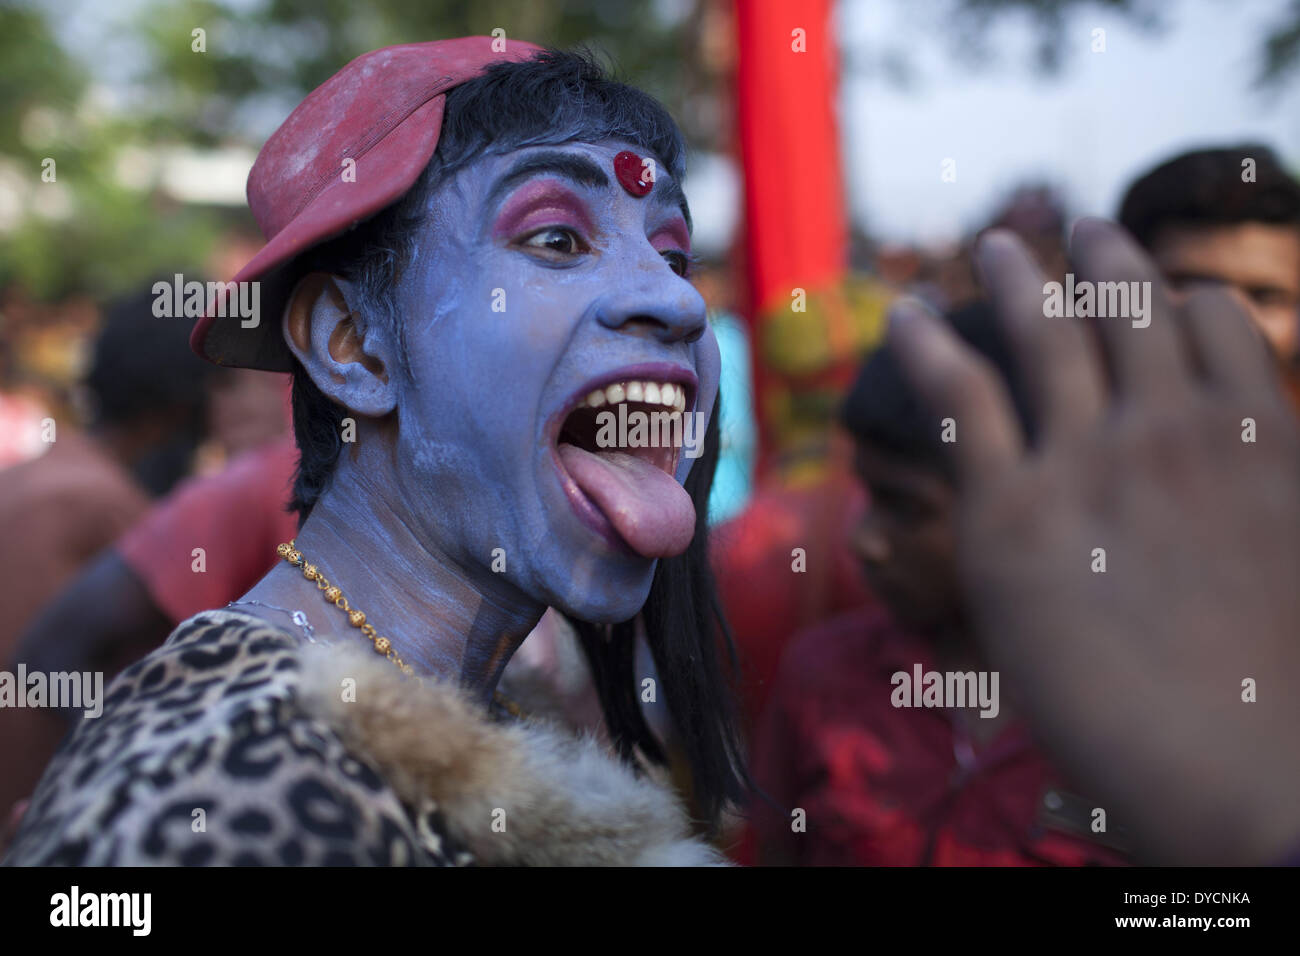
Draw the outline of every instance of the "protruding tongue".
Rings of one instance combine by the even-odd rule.
[[[558,445],[559,457],[575,482],[600,509],[632,550],[646,557],[672,557],[685,551],[694,533],[696,515],[691,497],[674,478],[650,462],[634,455],[615,451],[591,452],[568,443]]]

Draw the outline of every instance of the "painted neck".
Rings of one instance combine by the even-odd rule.
[[[339,467],[296,539],[298,548],[343,594],[392,645],[397,655],[419,673],[457,680],[485,702],[489,700],[506,663],[546,610],[490,569],[461,567],[421,538],[391,492],[393,482],[366,478],[366,471],[340,460]],[[329,607],[314,583],[303,578],[300,570],[283,562],[264,581],[278,599],[293,602],[287,606],[310,608],[315,604],[328,614],[312,616],[313,626],[319,617],[328,629],[322,636],[333,642],[367,640],[341,612]]]

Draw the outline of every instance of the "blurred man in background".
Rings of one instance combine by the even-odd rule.
[[[83,432],[71,420],[47,422],[48,453],[0,472],[0,517],[8,533],[0,552],[6,585],[0,627],[0,645],[7,655],[17,634],[42,604],[75,570],[128,527],[146,509],[149,499],[166,493],[188,470],[204,431],[206,370],[189,351],[186,324],[152,316],[150,292],[115,301],[106,311],[85,382],[89,421]]]
[[[994,688],[991,707],[899,707],[896,673],[989,672],[989,666],[974,641],[958,586],[955,552],[955,493],[937,422],[902,373],[892,346],[886,343],[867,361],[847,399],[843,418],[856,443],[855,469],[871,500],[853,538],[871,591],[881,601],[798,636],[787,647],[755,746],[754,777],[786,812],[755,808],[760,863],[790,865],[1073,865],[1121,863],[1114,831],[1093,833],[1092,803],[1072,794],[1032,743],[1007,694]],[[995,327],[991,307],[977,302],[953,316],[952,328],[1009,382],[1023,418],[1027,418],[1012,359]],[[797,806],[806,812],[806,832],[795,831],[787,811]]]
[[[1293,366],[1300,355],[1300,331],[1297,318],[1300,307],[1300,184],[1285,171],[1272,151],[1264,145],[1246,144],[1239,146],[1191,151],[1167,160],[1132,183],[1122,201],[1118,220],[1151,255],[1175,295],[1183,295],[1205,286],[1219,286],[1236,298],[1283,363]]]
[[[0,471],[0,523],[7,531],[0,545],[0,659],[8,669],[22,630],[75,573],[135,522],[147,510],[150,499],[166,493],[188,471],[204,430],[207,369],[188,347],[188,324],[152,315],[152,293],[142,291],[107,307],[85,383],[89,425],[81,432],[73,421],[46,421],[44,436],[50,447],[44,455]],[[1,711],[0,807],[26,794],[32,780],[10,757],[10,748],[51,750],[63,732],[58,718],[42,711],[4,707]]]

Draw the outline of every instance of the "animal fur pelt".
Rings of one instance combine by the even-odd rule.
[[[353,648],[313,646],[303,650],[299,697],[304,710],[331,725],[351,749],[370,758],[403,800],[414,806],[438,809],[450,835],[460,840],[482,865],[647,865],[654,866],[725,865],[725,859],[706,843],[691,836],[689,822],[674,793],[659,779],[637,774],[590,736],[575,736],[543,722],[495,723],[456,686],[428,680],[422,685],[402,676],[388,661]]]

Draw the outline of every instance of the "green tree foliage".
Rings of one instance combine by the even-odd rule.
[[[379,46],[506,30],[507,36],[558,46],[589,45],[607,55],[617,71],[670,102],[682,94],[679,46],[686,21],[665,16],[663,2],[571,0],[562,3],[504,0],[263,0],[169,2],[154,0],[129,6],[87,50],[64,42],[65,26],[90,8],[92,0],[68,1],[55,10],[23,4],[0,6],[0,188],[22,207],[19,222],[0,222],[0,287],[18,283],[29,296],[50,301],[78,291],[100,296],[121,292],[147,278],[177,269],[199,271],[212,248],[232,226],[254,229],[246,210],[177,201],[156,178],[158,161],[174,151],[242,147],[254,152],[301,98],[353,57]],[[47,156],[56,159],[57,183],[41,181],[41,161]],[[98,83],[101,56],[113,64],[111,89]],[[204,52],[195,51],[194,29],[204,30]],[[102,102],[111,92],[119,103]]]

